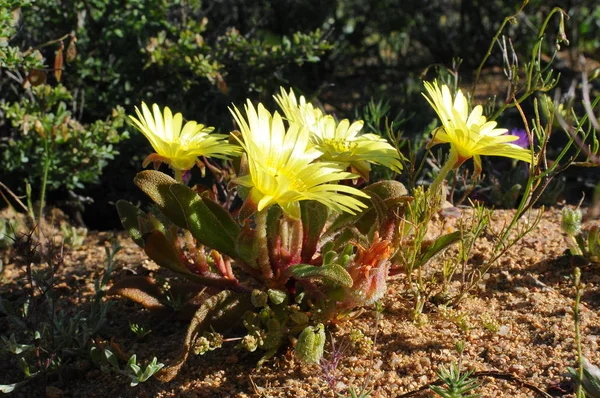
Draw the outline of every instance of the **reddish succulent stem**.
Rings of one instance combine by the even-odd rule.
[[[257,212],[255,217],[256,227],[256,238],[258,242],[258,263],[264,278],[268,280],[273,278],[273,271],[270,262],[268,245],[267,234],[267,221],[268,209],[264,209]]]

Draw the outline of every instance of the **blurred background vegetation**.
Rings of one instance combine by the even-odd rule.
[[[469,89],[479,65],[504,19],[521,8],[521,1],[469,0],[208,0],[0,0],[0,181],[21,194],[29,182],[34,199],[45,175],[48,180],[48,192],[53,203],[82,212],[83,220],[90,228],[119,228],[113,201],[123,198],[135,201],[138,194],[131,181],[145,156],[152,150],[143,137],[126,124],[126,118],[141,101],[166,105],[190,118],[227,134],[233,127],[227,107],[249,98],[273,105],[271,96],[280,86],[292,87],[312,100],[318,97],[325,109],[339,117],[366,118],[368,129],[383,134],[386,116],[405,138],[417,143],[427,136],[435,116],[421,96],[423,78],[432,79],[439,75]],[[564,94],[580,76],[579,56],[585,56],[588,71],[598,66],[600,58],[600,3],[590,0],[552,2],[531,0],[503,32],[519,60],[526,61],[540,39],[544,54],[550,62],[559,30],[559,19],[552,19],[544,37],[538,38],[539,29],[554,6],[562,7],[570,17],[564,28],[571,45],[560,49],[553,64],[561,74],[560,88]],[[483,104],[493,95],[502,96],[507,85],[503,70],[503,54],[496,47],[487,61],[474,101]],[[598,181],[598,175],[579,171],[575,175],[576,192],[591,189]],[[522,128],[522,122],[515,113],[507,112],[502,126]],[[487,192],[502,192],[501,181],[489,177]],[[548,202],[559,200],[564,189],[565,180]],[[486,198],[497,205],[507,205],[490,194]]]

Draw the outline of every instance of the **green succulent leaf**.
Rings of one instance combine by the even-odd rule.
[[[170,191],[177,201],[186,221],[185,225],[196,239],[203,244],[231,257],[237,257],[235,249],[235,244],[240,228],[226,211],[223,209],[212,211],[219,205],[215,204],[208,205],[209,199],[203,199],[192,190],[184,185],[179,184],[170,186]]]
[[[373,183],[362,190],[369,195],[370,199],[362,198],[363,203],[370,207],[358,215],[353,215],[346,213],[339,215],[328,228],[326,233],[330,234],[343,228],[355,224],[362,234],[367,234],[374,224],[380,223],[387,215],[390,209],[396,209],[404,207],[406,203],[412,200],[403,184],[397,181],[389,180]]]
[[[149,258],[156,262],[160,266],[182,275],[188,279],[208,286],[218,286],[221,288],[233,288],[237,287],[237,281],[229,279],[217,279],[204,277],[190,271],[183,262],[179,252],[174,246],[172,242],[160,231],[155,231],[145,236],[145,244],[144,249]]]
[[[353,286],[353,282],[352,278],[345,268],[336,263],[333,263],[322,266],[316,266],[308,264],[298,264],[289,268],[289,270],[293,276],[299,279],[315,279],[327,281],[339,286],[348,287],[348,288]]]
[[[119,215],[122,224],[129,234],[134,242],[140,247],[144,246],[143,232],[140,224],[140,220],[146,218],[146,215],[138,208],[132,204],[124,200],[119,200],[116,204],[117,211]]]
[[[155,231],[145,236],[144,250],[148,256],[160,266],[175,272],[185,274],[190,272],[182,261],[180,254],[171,241],[160,231]]]
[[[182,228],[188,228],[185,214],[179,202],[170,189],[171,186],[178,184],[175,179],[161,172],[153,170],[144,170],[136,175],[134,179],[134,183],[155,202],[160,209],[173,223]]]
[[[310,261],[316,251],[317,246],[320,239],[329,214],[327,206],[324,205],[316,201],[304,201],[300,203],[301,209],[301,216],[303,228],[303,242],[301,256],[302,260],[306,262]]]
[[[300,334],[295,349],[295,355],[301,360],[306,363],[315,364],[319,363],[320,360],[323,355],[325,340],[325,332],[323,323],[316,326],[307,326]]]

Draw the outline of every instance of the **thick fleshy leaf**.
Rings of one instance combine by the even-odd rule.
[[[375,199],[358,198],[365,204],[370,207],[358,215],[340,214],[327,229],[326,234],[331,234],[341,229],[354,224],[358,227],[361,233],[366,234],[374,223],[382,222],[382,217],[386,216],[389,209],[397,210],[401,208],[412,199],[403,184],[397,181],[391,180],[386,180],[370,184],[362,190]]]
[[[142,276],[131,276],[116,281],[112,287],[107,292],[107,297],[123,297],[133,301],[141,305],[148,310],[173,314],[173,308],[165,304],[167,301],[167,297],[156,281],[150,277]],[[206,287],[200,284],[187,282],[180,283],[176,282],[171,282],[170,293],[174,299],[183,304],[174,315],[176,319],[189,321],[193,316],[200,304],[198,300],[202,299]]]
[[[143,248],[144,244],[142,228],[139,221],[147,216],[139,208],[124,200],[119,200],[116,204],[117,211],[123,226],[127,230],[133,241],[139,246]]]
[[[338,264],[333,263],[322,266],[315,266],[308,264],[298,264],[289,268],[289,272],[295,277],[299,279],[313,279],[329,281],[336,285],[347,287],[352,287],[353,283],[352,278],[345,268]]]
[[[385,202],[385,200],[378,195],[374,193],[370,193],[370,197],[371,205],[368,211],[364,212],[363,213],[356,222],[355,224],[357,228],[362,234],[367,235],[372,229],[374,225],[377,230],[383,221],[387,217],[388,211],[388,207]]]
[[[303,362],[311,364],[318,364],[323,355],[325,341],[326,339],[324,324],[320,324],[316,326],[307,326],[300,334],[295,349],[295,355]]]
[[[137,174],[134,179],[134,183],[145,193],[150,197],[167,217],[171,221],[178,226],[182,228],[188,228],[185,214],[179,203],[171,191],[170,187],[178,184],[175,179],[161,172],[153,170],[146,170]]]
[[[163,303],[165,299],[164,294],[156,282],[156,281],[151,278],[144,276],[131,276],[119,280],[107,291],[107,296],[118,296],[126,298],[140,304],[145,308],[149,310],[165,310],[166,306]]]
[[[224,216],[224,211],[219,211],[217,215],[206,203],[209,199],[203,199],[192,190],[184,185],[177,184],[170,187],[171,192],[178,202],[186,220],[187,227],[195,238],[201,243],[207,246],[231,257],[236,257],[235,247],[235,243],[240,230],[239,226],[231,219],[226,218],[222,221],[218,216]]]
[[[166,382],[171,381],[178,373],[188,356],[194,345],[197,338],[203,331],[213,329],[218,332],[222,332],[237,324],[244,313],[252,308],[251,301],[248,297],[236,294],[230,291],[223,291],[207,299],[196,312],[189,325],[182,350],[180,354],[173,364],[162,369],[156,374],[156,378],[161,381]]]
[[[321,236],[329,214],[327,206],[315,201],[305,201],[300,203],[301,209],[301,215],[303,230],[303,239],[301,257],[303,262],[310,262],[316,251],[317,245]]]
[[[231,215],[228,211],[219,204],[212,200],[208,198],[202,198],[204,203],[219,221],[228,232],[229,236],[237,236],[240,230],[240,226]]]
[[[384,200],[392,198],[396,198],[408,195],[408,191],[403,184],[397,181],[393,180],[385,180],[371,184],[363,189],[368,193],[372,193],[376,194]]]
[[[146,236],[144,249],[149,258],[156,262],[160,266],[175,272],[186,274],[191,273],[187,268],[181,258],[178,251],[164,234],[159,231],[154,231]]]
[[[255,230],[251,228],[248,222],[242,229],[238,235],[236,239],[236,252],[239,258],[252,267],[258,269],[257,261],[259,253],[259,248],[258,241],[255,235]]]

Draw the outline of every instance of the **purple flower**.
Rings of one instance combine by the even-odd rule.
[[[529,139],[527,133],[525,129],[515,128],[514,128],[509,131],[505,134],[517,136],[518,138],[519,139],[512,142],[511,143],[526,149],[529,148]]]

